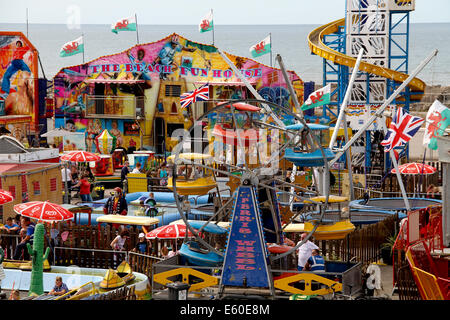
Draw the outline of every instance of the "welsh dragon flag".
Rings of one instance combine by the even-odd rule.
[[[450,125],[450,109],[437,100],[435,100],[429,109],[426,118],[426,123],[424,136],[423,141],[423,145],[431,149],[436,150],[437,148],[437,136],[443,136],[447,127]]]
[[[60,56],[62,57],[66,57],[74,55],[80,53],[84,52],[83,36],[80,37],[72,41],[65,43],[62,47],[60,51]]]
[[[261,56],[267,53],[271,52],[271,39],[270,35],[258,43],[252,46],[249,50],[251,52],[252,56],[252,57],[256,57]]]
[[[111,31],[117,34],[118,34],[119,31],[136,31],[136,16],[131,16],[133,17],[125,18],[121,19],[111,25]]]
[[[211,9],[210,12],[206,15],[204,16],[199,25],[199,32],[202,33],[210,31],[212,31],[214,27],[213,20],[213,13]]]
[[[310,94],[308,98],[301,107],[302,112],[303,111],[315,108],[316,107],[328,104],[330,103],[331,90],[331,86],[329,83],[328,85],[322,88],[321,88]]]

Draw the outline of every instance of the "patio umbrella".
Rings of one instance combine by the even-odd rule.
[[[103,154],[111,154],[113,150],[114,150],[116,146],[116,142],[117,138],[110,133],[107,129],[104,129],[95,139],[96,146],[98,151]]]
[[[60,137],[70,135],[74,133],[63,128],[57,128],[55,129],[50,130],[40,136],[44,137]]]
[[[424,164],[420,163],[406,163],[408,164],[401,165],[399,166],[399,170],[401,174],[417,175],[420,174],[431,174],[437,171],[437,169],[429,165]],[[396,173],[396,172],[395,168],[391,170],[391,173]]]
[[[10,202],[14,200],[14,198],[11,193],[2,189],[0,189],[0,205],[2,205],[6,203]]]
[[[184,238],[186,234],[186,226],[183,224],[175,224],[171,225],[167,225],[159,227],[147,233],[146,236],[147,239],[153,239],[157,238],[162,239],[175,239]],[[188,237],[192,237],[193,235],[189,230],[188,235]]]
[[[57,204],[52,203],[48,201],[32,201],[27,203],[18,204],[14,206],[14,211],[19,214],[26,217],[43,221],[49,222],[60,221],[64,221],[73,219],[73,213]]]
[[[79,150],[75,150],[67,153],[61,156],[61,160],[65,161],[80,162],[85,162],[98,161],[102,158],[96,154],[84,151]]]

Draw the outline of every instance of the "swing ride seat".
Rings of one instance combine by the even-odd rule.
[[[284,159],[293,163],[294,165],[302,167],[320,167],[324,166],[324,160],[322,154],[322,152],[318,149],[312,152],[296,152],[290,148],[285,148],[285,154]],[[331,160],[336,156],[329,148],[325,148],[324,151],[327,162]]]
[[[216,124],[213,129],[212,133],[216,138],[221,139],[223,143],[228,145],[239,146],[238,131],[233,129],[227,129],[223,128],[220,124]],[[251,144],[255,144],[259,142],[259,131],[254,129],[246,129],[248,130],[240,129],[239,132],[239,136],[244,146],[247,147]]]
[[[235,109],[239,111],[260,112],[259,111],[262,109],[253,105],[241,102],[237,102],[239,103],[234,103],[232,104]],[[227,108],[231,108],[231,105],[229,104],[226,105]],[[220,105],[219,103],[218,105]]]
[[[198,243],[194,241],[188,241],[183,243],[179,251],[178,251],[180,255],[186,259],[190,264],[198,266],[215,267],[223,263],[223,257],[212,251],[201,249]]]
[[[204,195],[208,193],[213,188],[217,187],[217,183],[212,175],[212,172],[206,172],[207,176],[190,179],[183,179],[177,178],[176,185],[177,193],[181,195]],[[211,160],[212,156],[208,154],[192,153],[181,153],[178,158],[180,162],[180,165],[195,166],[195,161],[204,161]],[[167,183],[167,188],[173,191],[173,177],[169,177]],[[175,155],[172,155],[167,158],[168,162],[175,162]],[[186,163],[181,160],[189,160],[193,163]]]
[[[192,180],[185,180],[177,179],[176,184],[177,193],[181,195],[206,195],[209,191],[217,186],[216,182],[212,176],[205,177]],[[167,188],[173,191],[173,177],[168,178]]]
[[[349,219],[344,220],[329,224],[320,224],[315,231],[313,235],[316,240],[331,240],[344,239],[347,235],[355,230],[355,224],[351,223]],[[304,232],[310,232],[314,229],[314,224],[310,222],[304,222]]]

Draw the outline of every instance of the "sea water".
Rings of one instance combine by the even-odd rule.
[[[270,32],[272,36],[272,62],[270,53],[255,59],[261,63],[278,67],[275,61],[276,54],[280,54],[287,69],[295,71],[303,81],[313,81],[321,85],[323,80],[322,69],[322,58],[311,54],[307,40],[308,34],[320,25],[302,25],[215,25],[214,44],[223,51],[236,55],[251,58],[249,48],[266,37]],[[122,32],[118,34],[111,33],[110,25],[93,25],[89,24],[81,25],[79,29],[69,29],[65,24],[28,24],[28,37],[39,52],[42,65],[39,71],[41,78],[44,73],[47,79],[51,79],[61,68],[83,63],[83,54],[62,58],[59,54],[62,45],[77,38],[83,33],[85,49],[84,58],[86,62],[102,56],[121,52],[135,45],[137,41],[136,32]],[[424,69],[418,77],[423,80],[429,85],[450,85],[450,37],[448,31],[450,27],[450,23],[422,23],[410,25],[410,38],[408,68],[410,72],[435,49],[439,50],[438,54]],[[154,42],[175,32],[193,41],[212,45],[212,32],[198,33],[198,25],[138,25],[139,43],[145,43]],[[0,31],[20,31],[26,35],[27,31],[26,24],[8,24],[0,23]]]

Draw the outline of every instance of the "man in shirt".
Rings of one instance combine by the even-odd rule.
[[[319,249],[319,247],[312,242],[308,240],[306,242],[297,249],[298,261],[298,271],[303,271],[303,269],[309,258],[312,254],[313,249]],[[301,237],[301,241],[302,241],[306,238],[308,234],[306,233],[302,233]]]
[[[141,163],[137,162],[136,165],[136,166],[131,173],[134,174],[140,174],[141,172]]]
[[[55,285],[53,289],[48,293],[48,295],[52,295],[59,296],[63,295],[69,291],[69,290],[66,284],[64,282],[63,284],[62,278],[61,276],[57,276],[55,280]]]
[[[312,249],[312,254],[308,259],[303,270],[306,271],[311,271],[316,273],[325,272],[325,263],[324,259],[320,254],[320,253],[319,249],[314,249],[313,251]]]
[[[18,230],[20,229],[20,226],[14,223],[13,224],[13,219],[10,217],[9,216],[6,220],[6,224],[5,225],[0,227],[0,229],[2,229],[6,231],[10,234],[18,234]]]
[[[32,223],[28,217],[22,217],[21,219],[21,223],[22,229],[26,230],[26,235],[24,238],[16,247],[13,258],[14,260],[18,260],[20,259],[22,255],[22,251],[23,251],[24,259],[28,257],[27,247],[26,249],[27,243],[28,243],[32,244],[34,236],[34,231],[35,225]]]
[[[72,186],[72,175],[71,170],[67,167],[63,167],[61,170],[61,174],[63,186],[64,189],[64,185],[67,180],[67,187],[70,193],[70,189]]]
[[[134,250],[142,254],[145,254],[147,250],[148,246],[148,244],[145,238],[145,234],[144,233],[140,233],[139,236],[139,241],[136,245]]]

